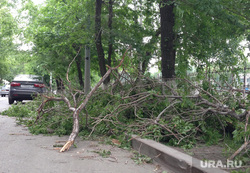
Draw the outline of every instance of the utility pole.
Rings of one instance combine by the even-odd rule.
[[[90,77],[90,52],[89,41],[87,41],[87,44],[85,46],[85,75],[84,80],[85,78],[84,87],[84,94],[87,95],[90,91],[91,84]],[[87,31],[90,31],[90,27],[91,23],[90,16],[88,16],[87,19]],[[86,119],[86,123],[87,125],[87,121]]]
[[[86,96],[88,94],[90,90],[91,81],[90,80],[90,47],[87,45],[85,45],[85,77],[84,88],[84,92]]]

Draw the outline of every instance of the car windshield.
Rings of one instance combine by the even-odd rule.
[[[42,77],[41,76],[33,75],[19,75],[15,77],[14,80],[15,81],[42,81]]]

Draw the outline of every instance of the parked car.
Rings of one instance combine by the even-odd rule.
[[[0,92],[1,96],[4,97],[9,94],[10,85],[5,85],[1,87]]]
[[[9,102],[9,104],[13,104],[15,100],[16,101],[31,100],[40,93],[44,93],[46,90],[45,85],[41,76],[34,75],[20,74],[22,75],[17,75],[11,83],[10,85],[9,98],[8,96]]]

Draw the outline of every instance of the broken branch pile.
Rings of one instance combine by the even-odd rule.
[[[122,61],[117,67],[113,68],[109,67],[109,69],[105,75],[82,101],[79,102],[82,92],[68,87],[69,96],[73,96],[71,99],[62,94],[59,96],[43,96],[44,100],[38,110],[37,122],[41,119],[46,111],[45,105],[51,101],[62,101],[66,104],[69,111],[73,112],[73,116],[72,131],[68,141],[61,150],[61,152],[68,150],[73,143],[76,137],[85,125],[90,130],[89,135],[94,133],[118,136],[121,134],[135,134],[173,145],[184,146],[188,148],[193,146],[196,142],[205,142],[210,144],[214,144],[225,138],[227,132],[232,134],[232,131],[239,133],[237,136],[238,140],[242,140],[244,143],[242,150],[249,144],[249,129],[248,125],[249,109],[249,95],[240,90],[232,89],[228,83],[226,87],[215,81],[211,82],[212,79],[196,81],[189,79],[183,79],[177,78],[169,82],[163,82],[158,79],[154,79],[136,74],[135,77],[124,69],[121,73],[117,70],[121,65]],[[104,90],[97,90],[106,77],[112,74],[113,80],[109,87]],[[80,115],[81,109],[85,109],[85,113]],[[84,118],[78,118],[83,114]]]

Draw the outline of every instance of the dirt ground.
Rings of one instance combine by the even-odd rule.
[[[190,155],[198,159],[203,160],[205,159],[210,160],[221,160],[226,161],[226,158],[223,151],[224,149],[223,147],[216,145],[212,146],[208,146],[200,144],[198,146],[191,149],[189,149],[185,150],[181,148],[175,147],[174,148],[180,151]]]

